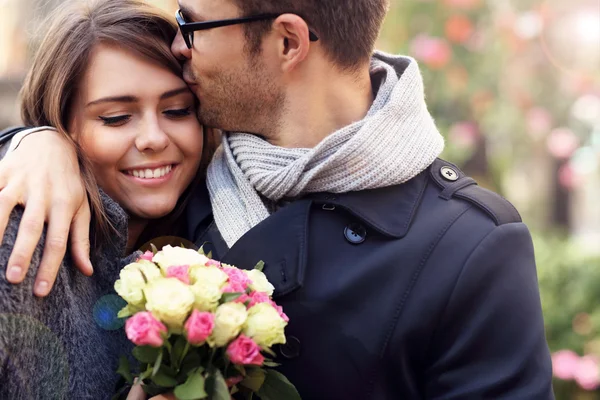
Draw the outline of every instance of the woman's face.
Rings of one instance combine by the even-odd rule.
[[[92,163],[99,186],[134,217],[150,219],[162,217],[173,210],[180,196],[193,179],[199,167],[202,151],[202,129],[196,117],[194,97],[183,80],[165,68],[118,47],[101,44],[94,49],[86,72],[79,85],[71,111],[69,130]]]

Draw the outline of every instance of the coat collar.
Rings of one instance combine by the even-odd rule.
[[[426,186],[427,179],[426,170],[414,178],[402,184],[382,188],[337,194],[324,193],[314,194],[310,196],[315,203],[326,207],[330,206],[341,207],[373,229],[386,236],[393,238],[401,238],[406,235],[420,202]]]
[[[278,297],[291,293],[303,285],[308,253],[309,218],[311,210],[315,207],[334,207],[346,211],[365,224],[381,234],[391,238],[401,238],[407,234],[424,192],[428,178],[426,171],[404,184],[384,188],[339,194],[321,193],[312,194],[292,202],[256,226],[239,239],[231,249],[225,251],[221,261],[243,268],[250,269],[259,261],[263,261],[265,265],[264,271],[270,281],[275,287],[274,297]],[[211,215],[207,189],[203,187],[193,196],[188,212],[192,237],[197,238],[204,221]]]

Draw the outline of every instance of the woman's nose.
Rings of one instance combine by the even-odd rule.
[[[151,152],[158,153],[166,149],[170,143],[169,135],[164,131],[156,120],[152,120],[141,126],[142,130],[137,135],[135,143],[137,149],[141,152]]]
[[[181,61],[185,61],[191,59],[192,54],[191,49],[188,48],[184,40],[180,30],[178,30],[177,34],[174,39],[171,45],[171,51],[176,58]]]

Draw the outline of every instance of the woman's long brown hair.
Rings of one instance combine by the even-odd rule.
[[[172,17],[141,1],[133,0],[86,0],[62,3],[42,26],[48,27],[21,90],[21,113],[24,124],[31,126],[49,125],[56,128],[77,150],[79,164],[92,213],[91,237],[95,239],[91,245],[96,248],[114,236],[114,230],[104,210],[92,168],[77,142],[67,132],[69,113],[80,79],[84,74],[94,48],[99,43],[115,44],[160,65],[181,77],[181,66],[170,50],[170,45],[177,32],[177,27]],[[171,232],[184,217],[183,211],[191,190],[188,189],[170,215],[152,222],[141,236],[174,234],[179,232]],[[212,129],[205,129],[204,138],[203,161],[194,183],[200,182],[216,142]]]

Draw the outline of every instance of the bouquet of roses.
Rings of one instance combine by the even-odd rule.
[[[200,251],[178,247],[165,246],[161,251],[146,252],[141,258],[123,268],[114,289],[128,304],[119,313],[120,318],[127,318],[125,329],[127,336],[136,346],[132,354],[140,363],[139,373],[132,374],[127,357],[122,357],[118,372],[133,386],[135,377],[149,396],[173,391],[179,400],[210,399],[229,399],[236,393],[245,398],[251,398],[255,394],[263,400],[300,398],[295,388],[282,374],[271,368],[277,366],[268,356],[274,356],[271,346],[285,343],[284,329],[289,321],[282,309],[271,298],[274,289],[262,271],[262,261],[253,270],[247,271],[209,259]]]

